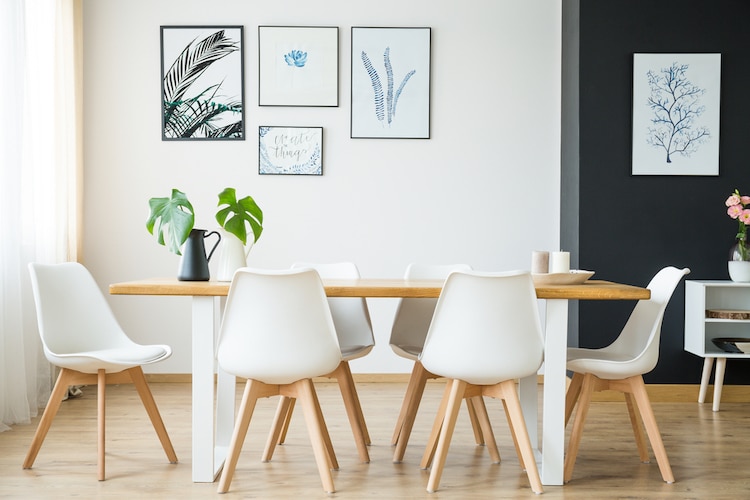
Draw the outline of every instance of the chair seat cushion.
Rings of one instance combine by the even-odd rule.
[[[350,346],[340,346],[342,357],[343,360],[348,361],[362,357],[369,353],[372,349],[374,345],[352,345]]]
[[[162,360],[171,355],[171,350],[168,346],[160,345],[142,345],[135,344],[128,346],[72,353],[56,354],[47,352],[48,360],[58,366],[75,370],[86,373],[95,373],[100,369],[110,372],[118,371]]]
[[[391,344],[392,350],[398,355],[402,357],[416,361],[419,357],[423,349],[423,346],[403,345],[397,345]]]

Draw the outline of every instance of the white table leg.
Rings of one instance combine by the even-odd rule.
[[[563,485],[563,478],[565,427],[564,423],[566,380],[567,333],[568,311],[568,300],[562,299],[548,299],[546,304],[545,350],[542,434],[542,460],[541,475],[542,483],[546,485]]]
[[[194,482],[213,482],[223,463],[217,463],[214,454],[215,443],[214,428],[214,388],[215,328],[218,315],[218,300],[211,296],[193,296],[192,301],[192,476]]]

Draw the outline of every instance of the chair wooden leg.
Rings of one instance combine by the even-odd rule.
[[[325,422],[321,419],[322,414],[319,410],[319,405],[311,379],[305,379],[296,382],[291,385],[296,386],[305,414],[305,419],[310,437],[323,488],[328,493],[334,493],[335,489],[331,473],[329,452],[327,448],[325,436],[327,433]]]
[[[427,380],[431,378],[438,378],[426,370],[418,360],[414,365],[407,388],[402,406],[393,435],[392,442],[396,447],[393,458],[393,463],[401,463],[406,449],[420,403],[422,398]]]
[[[229,448],[217,490],[220,494],[228,491],[236,468],[237,463],[258,398],[268,396],[269,386],[257,381],[247,380],[243,395],[236,419]]]
[[[646,439],[643,432],[637,409],[637,405],[633,399],[632,394],[628,393],[624,394],[628,410],[628,412],[633,430],[636,443],[639,452],[639,456],[642,463],[650,463],[650,458],[648,452],[648,448],[646,443]]]
[[[583,378],[582,385],[578,401],[576,414],[574,420],[566,456],[565,457],[563,478],[564,482],[570,481],[581,440],[583,428],[596,382],[595,377],[591,374],[585,374]]]
[[[475,439],[475,443],[478,445],[484,445],[485,443],[484,437],[482,431],[482,425],[480,424],[479,417],[477,413],[478,408],[475,408],[474,400],[471,398],[466,398],[466,405]],[[481,398],[478,399],[481,401]]]
[[[370,459],[367,444],[368,438],[366,428],[363,424],[364,420],[361,407],[357,396],[353,378],[348,362],[342,361],[332,375],[335,377],[338,383],[358,451],[360,461],[364,463],[369,463]]]
[[[565,425],[566,427],[578,400],[580,393],[583,380],[583,375],[579,373],[574,373],[571,381],[566,393],[565,406]]]
[[[506,402],[503,398],[503,404],[506,418],[513,441],[516,452],[520,465],[523,470],[526,470],[526,466],[521,449],[518,442],[516,433],[513,426],[513,422]]]
[[[292,406],[295,402],[295,398],[281,396],[279,402],[263,454],[261,460],[263,462],[269,462],[272,458],[276,445],[282,441],[281,434],[286,428],[288,420],[292,412]]]
[[[170,439],[151,391],[146,380],[141,367],[138,366],[127,370],[145,408],[170,463],[177,463],[178,459]]]
[[[467,405],[473,408],[476,419],[476,422],[472,424],[479,429],[483,443],[476,444],[484,444],[487,448],[490,456],[493,463],[500,463],[501,459],[494,434],[489,418],[484,400],[482,396],[476,396],[466,399]],[[477,435],[477,429],[475,429],[475,438]]]
[[[288,429],[292,416],[296,400],[293,398],[289,398],[288,410],[285,416],[284,415],[284,420],[277,423],[275,421],[274,426],[279,425],[280,429],[276,445],[282,445],[285,441]],[[282,396],[279,402],[279,407],[283,404],[286,397]]]
[[[106,383],[106,373],[104,369],[99,369],[97,373],[97,432],[98,464],[97,468],[99,481],[105,481],[105,407]]]
[[[444,393],[439,406],[430,435],[428,438],[427,443],[423,457],[420,463],[420,468],[424,470],[429,469],[432,463],[445,417],[447,406],[451,391],[452,386],[450,382],[445,385]]]
[[[31,469],[46,436],[63,400],[63,398],[68,389],[73,372],[63,368],[60,372],[47,404],[38,425],[34,435],[29,449],[23,463],[23,469]]]
[[[442,424],[434,460],[428,482],[427,491],[431,493],[437,491],[453,433],[464,392],[467,383],[459,380],[452,380],[449,382],[450,390],[446,404],[445,413],[445,417]]]
[[[518,447],[523,458],[521,463],[525,464],[526,471],[532,490],[538,494],[542,493],[543,489],[526,425],[515,384],[514,380],[507,380],[499,384],[502,391],[504,401],[508,412],[509,420]]]
[[[633,396],[642,418],[653,450],[655,455],[664,481],[668,483],[674,483],[675,481],[663,442],[656,421],[645,386],[642,376],[638,375],[629,379]]]
[[[327,427],[317,396],[317,392],[313,389],[312,396],[317,410],[318,420],[321,424],[321,431],[327,455],[328,465],[330,470],[339,470],[339,465],[337,459]]]

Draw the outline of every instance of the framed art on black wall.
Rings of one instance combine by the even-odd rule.
[[[634,54],[633,75],[633,120],[632,175],[719,175],[719,120],[721,55],[717,54]]]

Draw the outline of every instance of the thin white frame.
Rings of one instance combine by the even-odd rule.
[[[387,138],[430,139],[430,99],[431,27],[351,27],[351,138]]]
[[[633,60],[633,94],[632,175],[678,175],[719,176],[719,138],[721,54],[643,54],[635,53]]]
[[[295,26],[258,26],[259,82],[258,98],[259,106],[293,106],[338,107],[339,27]]]
[[[244,27],[233,25],[188,25],[184,26],[160,26],[161,63],[162,141],[209,140],[245,140],[244,57]],[[210,59],[209,64],[196,64],[198,51],[206,56],[202,60]],[[216,36],[223,31],[224,37]]]
[[[275,126],[259,126],[258,130],[259,144],[259,175],[322,175],[323,133],[323,127]]]

